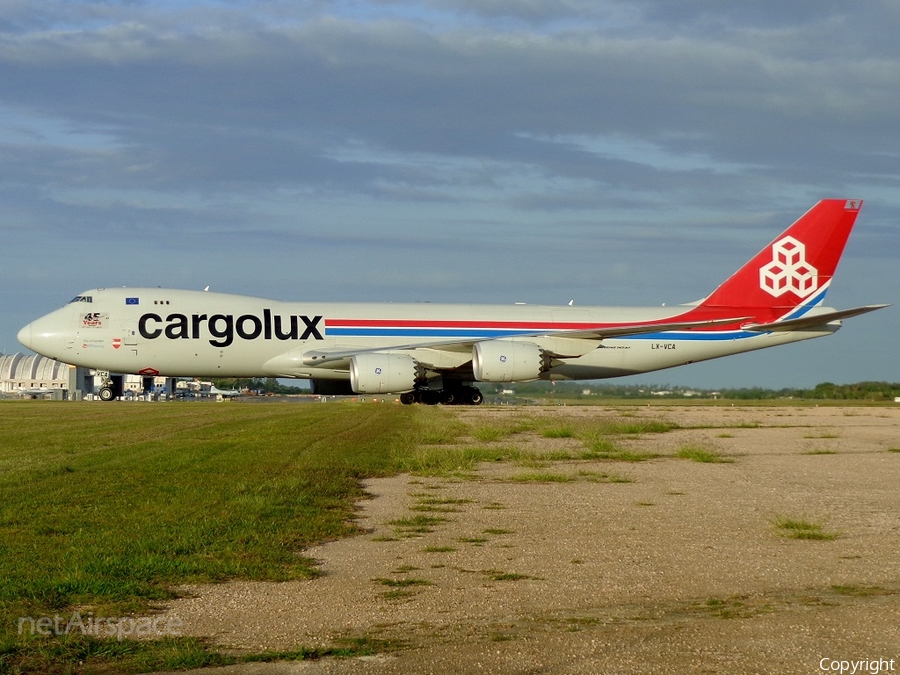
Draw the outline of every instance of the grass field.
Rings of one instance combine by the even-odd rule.
[[[362,497],[358,479],[395,472],[428,429],[440,428],[441,409],[386,405],[142,405],[57,404],[40,402],[7,402],[0,404],[0,495],[0,673],[113,672],[135,672],[233,662],[195,640],[177,638],[149,641],[98,639],[77,634],[43,637],[20,629],[21,617],[70,617],[75,610],[83,617],[122,617],[146,611],[152,602],[171,598],[176,584],[232,579],[283,580],[316,575],[315,567],[299,553],[307,545],[351,534],[352,503]],[[366,651],[368,644],[347,645],[350,652]],[[423,425],[423,414],[433,420]]]
[[[80,622],[148,615],[154,603],[173,598],[176,585],[239,579],[276,581],[314,576],[317,568],[300,553],[306,546],[353,534],[352,505],[363,497],[359,479],[406,471],[440,475],[470,473],[479,462],[521,459],[516,450],[492,443],[514,433],[552,424],[524,416],[511,426],[470,428],[443,408],[364,404],[294,405],[188,404],[65,404],[7,401],[0,403],[0,495],[0,673],[139,672],[229,663],[236,660],[194,639],[172,636],[151,641],[85,636],[77,629],[61,635],[57,624],[40,636],[37,621],[61,618],[63,628],[76,612]],[[301,658],[331,653],[365,653],[374,647],[364,640],[326,650],[302,650],[294,654],[247,655],[244,659]],[[592,442],[609,433],[628,433],[628,429],[604,427],[570,430]],[[458,442],[466,435],[480,446]]]
[[[629,436],[664,433],[680,428],[675,423],[637,419],[627,410],[612,418],[530,414],[526,408],[469,426],[454,411],[438,407],[346,403],[318,404],[111,404],[2,401],[0,409],[0,675],[24,673],[132,673],[251,661],[371,653],[385,648],[362,637],[324,649],[301,649],[291,653],[224,654],[200,640],[177,636],[139,640],[67,634],[38,635],[34,628],[41,617],[95,619],[152,615],[153,604],[173,598],[177,585],[240,579],[276,581],[316,576],[316,566],[301,554],[306,546],[354,534],[353,504],[364,497],[359,480],[409,471],[420,475],[467,476],[480,462],[511,461],[529,469],[542,469],[544,460],[596,460],[639,461],[659,456],[623,451],[615,442]],[[570,449],[527,454],[506,439],[521,432],[543,439],[573,439]],[[521,474],[516,481],[590,480],[624,483],[629,479],[603,473],[582,472],[575,478],[544,470]],[[702,462],[731,462],[704,448],[688,448],[680,456]],[[392,525],[397,529],[423,527],[442,516],[420,514]],[[452,510],[453,503],[420,500],[421,511]]]

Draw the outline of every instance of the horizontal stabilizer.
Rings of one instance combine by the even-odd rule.
[[[797,318],[763,324],[749,324],[741,327],[746,330],[763,332],[776,331],[791,331],[817,327],[836,321],[870,312],[890,306],[889,304],[877,304],[843,310],[812,314]]]

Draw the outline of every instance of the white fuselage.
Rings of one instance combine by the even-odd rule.
[[[683,316],[691,307],[652,308],[497,305],[291,303],[244,296],[184,290],[119,288],[88,290],[67,305],[27,325],[19,334],[20,342],[42,354],[73,365],[115,372],[204,377],[290,377],[320,379],[348,379],[347,363],[334,362],[319,366],[309,364],[309,352],[333,350],[362,351],[402,349],[414,344],[419,355],[432,351],[428,347],[496,339],[541,342],[540,332],[555,333],[598,325],[650,322]],[[592,341],[585,354],[556,361],[539,376],[551,380],[596,379],[647,372],[831,334],[840,324],[836,322],[809,331],[751,332],[742,330],[661,332]],[[448,368],[459,367],[471,360],[471,350],[454,346],[455,351],[439,356]]]

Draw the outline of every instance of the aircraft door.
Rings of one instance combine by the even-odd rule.
[[[114,349],[121,349],[122,351],[136,356],[138,354],[139,338],[136,321],[135,320],[124,321],[120,325],[119,336],[114,336],[112,345]]]

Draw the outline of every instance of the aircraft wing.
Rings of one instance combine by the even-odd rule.
[[[552,336],[579,339],[589,339],[600,340],[610,338],[644,334],[648,333],[691,330],[702,328],[709,328],[746,321],[749,317],[745,316],[713,320],[682,322],[670,322],[634,325],[602,327],[594,329],[560,332]]]
[[[777,331],[775,332],[800,330],[822,326],[832,322],[863,314],[890,306],[889,304],[878,304],[865,306],[844,310],[839,310],[807,315],[799,318],[760,324],[749,324],[741,327],[746,330],[760,332]]]
[[[746,321],[749,316],[712,320],[681,322],[664,322],[601,327],[584,330],[573,330],[550,332],[545,331],[526,334],[518,333],[507,338],[489,338],[498,340],[507,339],[547,338],[553,346],[547,350],[551,356],[559,358],[574,358],[595,349],[598,343],[604,339],[658,332],[679,331],[707,328]],[[485,341],[485,337],[463,340],[457,339],[444,341],[395,345],[387,347],[352,349],[314,350],[305,352],[302,360],[304,365],[313,367],[327,365],[332,368],[343,362],[348,363],[350,358],[359,354],[415,351],[448,352],[449,359],[440,359],[446,362],[458,361],[454,367],[471,360],[471,350],[475,343]]]

